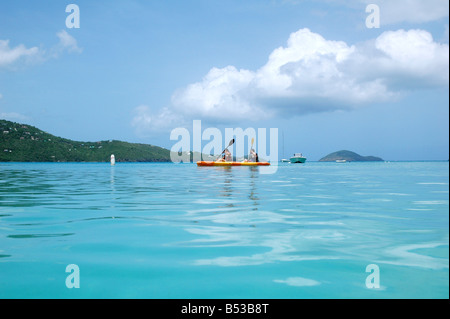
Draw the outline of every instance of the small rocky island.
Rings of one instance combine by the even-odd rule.
[[[319,160],[319,161],[324,162],[333,162],[340,161],[351,162],[372,161],[384,161],[381,158],[373,156],[362,156],[354,152],[346,150],[342,150],[327,155]]]

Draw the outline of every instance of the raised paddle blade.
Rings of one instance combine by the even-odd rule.
[[[220,158],[220,157],[228,148],[229,147],[234,144],[235,140],[234,137],[229,143],[229,144],[222,152],[217,158],[216,160]]]
[[[235,140],[236,139],[232,139],[229,143],[229,145],[223,150],[221,154],[223,154],[228,148],[229,147],[234,144]]]

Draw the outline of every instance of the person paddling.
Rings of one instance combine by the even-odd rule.
[[[225,149],[223,153],[223,156],[216,161],[217,162],[232,162],[233,160],[233,158],[229,150],[228,152],[228,149]]]
[[[250,155],[248,159],[248,162],[259,162],[258,154],[256,152],[253,148],[250,151]]]
[[[224,157],[223,157],[226,162],[232,162],[233,160],[233,158],[231,152],[227,149],[226,148],[224,155]]]
[[[232,162],[233,160],[233,159],[230,152],[228,150],[229,147],[234,144],[235,140],[234,137],[229,143],[228,145],[222,152],[216,160],[215,162],[223,162],[227,161]],[[222,155],[223,153],[223,157]]]

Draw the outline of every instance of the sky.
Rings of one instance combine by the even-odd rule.
[[[120,140],[158,145],[169,149],[177,142],[169,138],[175,128],[185,128],[192,133],[194,120],[201,120],[202,130],[213,126],[223,132],[227,128],[278,128],[278,158],[288,158],[294,153],[302,153],[310,160],[317,160],[333,151],[350,150],[362,155],[375,155],[387,160],[448,160],[449,153],[449,0],[314,0],[238,0],[141,1],[133,0],[75,1],[17,1],[0,1],[0,119],[29,124],[55,135],[80,141]],[[75,11],[65,9],[69,4],[77,4],[79,11],[79,26],[73,27]]]

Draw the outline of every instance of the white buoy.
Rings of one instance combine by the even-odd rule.
[[[115,157],[113,153],[111,156],[111,161],[110,159],[111,165],[115,165]]]

